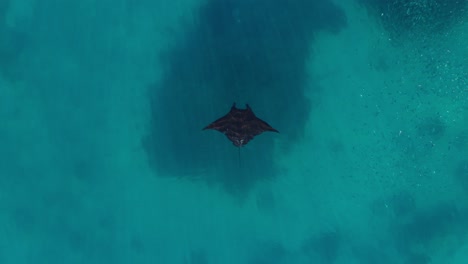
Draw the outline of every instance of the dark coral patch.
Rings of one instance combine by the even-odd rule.
[[[433,141],[437,140],[443,137],[446,131],[446,124],[438,117],[431,117],[423,120],[417,125],[417,129],[418,135],[422,137],[426,137]]]
[[[463,189],[468,193],[468,158],[467,160],[463,160],[458,163],[455,169],[454,173],[456,178],[460,183]]]

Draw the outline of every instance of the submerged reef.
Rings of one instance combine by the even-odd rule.
[[[305,87],[317,87],[308,83],[306,63],[310,56],[310,48],[317,32],[324,31],[335,33],[346,25],[346,19],[343,11],[328,0],[317,1],[301,0],[289,2],[274,0],[251,1],[247,0],[208,0],[194,12],[194,23],[186,27],[182,37],[164,52],[162,64],[164,68],[160,80],[150,87],[151,122],[147,137],[143,141],[150,163],[158,175],[203,180],[209,183],[223,186],[231,192],[244,193],[259,180],[275,177],[276,172],[273,157],[273,138],[267,136],[259,137],[256,141],[241,149],[242,168],[239,167],[238,150],[226,141],[222,135],[202,133],[201,129],[221,112],[236,102],[240,105],[247,103],[256,109],[258,115],[270,121],[281,133],[284,146],[292,146],[302,135],[311,106],[305,94]]]
[[[442,121],[440,117],[428,117],[430,118],[423,119],[417,126],[417,134],[421,137],[427,138],[432,141],[438,140],[444,136],[446,129],[446,124]]]
[[[465,209],[461,209],[451,203],[441,203],[433,207],[416,211],[407,219],[399,219],[400,222],[395,223],[395,229],[391,232],[395,234],[396,248],[404,255],[417,259],[422,263],[428,260],[428,257],[419,255],[424,252],[418,249],[425,249],[427,254],[429,248],[434,247],[436,248],[441,247],[438,243],[443,243],[444,239],[451,238],[454,247],[462,246],[462,238],[468,234],[468,228],[465,223],[468,219],[468,211]]]
[[[335,231],[325,231],[311,237],[303,243],[302,249],[303,253],[307,256],[313,261],[319,260],[319,263],[334,263],[337,258],[339,254],[340,249],[342,246],[343,240],[342,236],[339,232]]]
[[[461,185],[462,187],[468,195],[468,159],[467,159],[459,162],[456,166],[454,173],[454,175],[456,179]]]
[[[9,80],[14,80],[18,78],[21,73],[23,73],[23,68],[19,67],[19,60],[22,53],[28,43],[28,37],[26,33],[22,30],[13,26],[7,24],[7,19],[8,13],[10,6],[10,1],[6,0],[2,0],[0,3],[0,75],[5,78]]]

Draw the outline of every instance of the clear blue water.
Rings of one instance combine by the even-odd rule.
[[[280,1],[276,0],[70,1],[1,0],[0,9],[0,263],[170,263],[193,264],[226,263],[270,264],[283,263],[416,263],[468,263],[468,1],[362,0],[345,1],[315,0]],[[239,150],[221,133],[201,129],[227,112],[235,101],[241,109],[249,103],[256,115],[281,132],[260,134]]]

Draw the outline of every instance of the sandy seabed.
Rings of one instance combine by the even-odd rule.
[[[66,4],[54,3],[47,8],[32,0],[0,3],[0,32],[5,38],[0,47],[0,263],[324,263],[466,263],[468,256],[468,51],[468,14],[443,31],[401,40],[391,34],[368,9],[358,3],[337,5],[346,13],[347,26],[335,33],[319,32],[314,37],[306,67],[309,86],[304,90],[312,106],[302,135],[292,146],[285,135],[262,135],[258,137],[273,137],[276,177],[257,182],[240,198],[219,185],[202,180],[211,170],[194,172],[190,180],[183,177],[158,177],[141,142],[148,134],[151,119],[148,89],[163,76],[164,51],[183,39],[184,29],[197,22],[196,10],[201,4],[195,1],[174,1],[170,4],[130,3],[126,1],[84,1]],[[256,138],[245,151],[247,159],[261,154],[255,147]],[[216,173],[223,174],[223,163],[212,161]],[[216,144],[231,144],[220,137]],[[274,114],[267,121],[274,124]]]

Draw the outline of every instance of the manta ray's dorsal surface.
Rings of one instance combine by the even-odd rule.
[[[240,109],[236,108],[236,104],[234,103],[229,112],[224,116],[218,119],[203,129],[213,129],[218,131],[226,135],[229,140],[237,147],[241,147],[245,145],[256,136],[266,131],[279,132],[264,121],[255,116],[252,110],[248,104],[246,105],[246,109]]]

